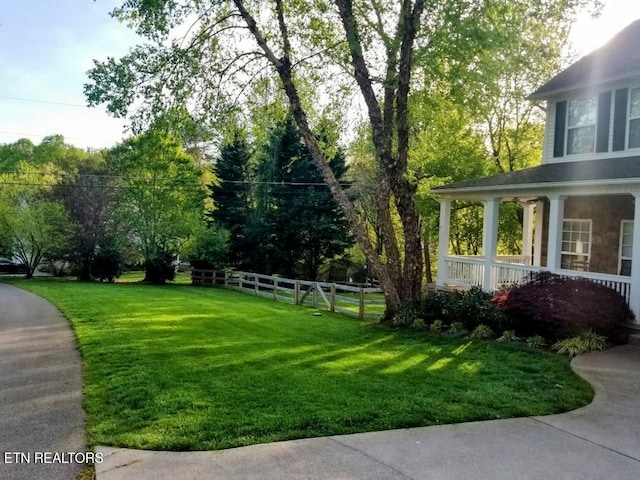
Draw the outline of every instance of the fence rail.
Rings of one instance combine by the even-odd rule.
[[[356,286],[333,283],[289,279],[284,277],[264,275],[249,272],[226,270],[207,270],[193,269],[192,274],[192,284],[204,286],[218,286],[250,293],[279,301],[342,313],[360,318],[379,318],[384,312],[385,304],[381,288]]]

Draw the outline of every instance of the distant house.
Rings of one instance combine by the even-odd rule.
[[[440,198],[440,250],[437,285],[479,286],[487,290],[497,289],[500,285],[519,281],[529,272],[545,270],[569,276],[585,277],[613,288],[623,295],[640,322],[640,208],[636,208],[640,192],[640,19],[616,35],[609,43],[579,60],[544,84],[528,97],[533,101],[546,103],[546,124],[542,166],[447,185],[434,189]],[[451,204],[452,200],[474,200],[484,202],[483,256],[455,256],[448,253]],[[523,239],[523,255],[506,257],[496,256],[499,202],[516,200],[524,206]]]

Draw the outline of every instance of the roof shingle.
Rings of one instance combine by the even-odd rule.
[[[581,58],[540,87],[530,95],[528,99],[544,99],[555,92],[577,87],[596,85],[607,81],[625,77],[635,73],[640,73],[640,19],[630,24],[616,35],[604,46]]]
[[[640,155],[631,157],[611,158],[586,161],[579,161],[547,164],[531,168],[476,179],[472,179],[434,188],[434,192],[439,193],[480,191],[491,188],[514,187],[532,185],[547,185],[570,184],[575,182],[596,181],[607,181],[621,179],[640,179]]]

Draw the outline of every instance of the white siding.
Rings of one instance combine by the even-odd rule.
[[[587,90],[583,89],[571,91],[564,94],[548,99],[547,104],[547,111],[546,124],[543,148],[543,156],[542,163],[557,163],[575,161],[584,161],[607,158],[613,158],[635,156],[640,156],[640,148],[628,149],[612,152],[614,114],[615,90],[626,88],[632,89],[640,86],[640,80],[636,77],[632,77],[623,81],[620,80],[593,90]],[[553,157],[555,128],[556,102],[585,97],[587,95],[593,95],[598,96],[599,94],[608,91],[612,92],[609,129],[608,152],[598,153],[563,155],[565,156],[559,157]],[[628,133],[628,117],[627,119],[627,135]],[[565,132],[565,142],[566,140],[566,130]]]

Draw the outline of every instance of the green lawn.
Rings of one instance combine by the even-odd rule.
[[[116,279],[116,283],[132,283],[141,282],[144,278],[145,275],[144,271],[131,271],[123,273],[120,277]],[[174,284],[191,284],[191,274],[184,272],[177,272],[174,280],[169,283]]]
[[[566,358],[521,347],[478,341],[441,339],[414,332],[397,332],[337,314],[313,315],[313,310],[226,290],[175,285],[161,287],[135,284],[103,284],[39,280],[12,282],[52,300],[71,321],[77,334],[85,366],[85,408],[88,414],[88,430],[91,443],[147,449],[215,449],[288,439],[497,418],[555,413],[585,405],[593,397],[590,386],[571,372]]]

